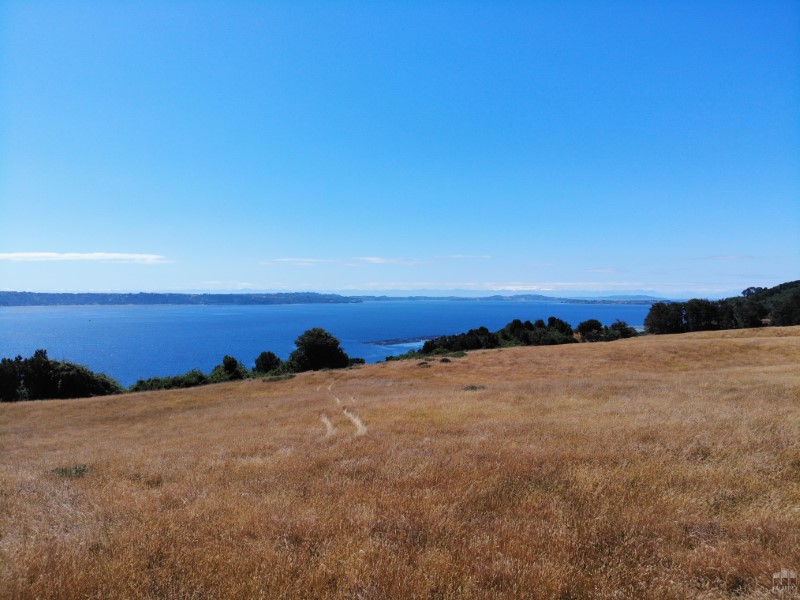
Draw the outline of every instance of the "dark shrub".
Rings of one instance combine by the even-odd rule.
[[[603,333],[603,325],[597,319],[590,319],[579,323],[576,329],[581,336],[582,340],[590,342],[599,341],[602,339]]]
[[[236,358],[226,355],[223,359],[222,364],[215,367],[212,371],[209,377],[209,382],[213,383],[236,380],[247,379],[250,375],[246,367],[239,362]]]
[[[350,359],[340,346],[339,340],[322,328],[314,328],[306,331],[298,337],[294,344],[298,347],[290,356],[289,361],[291,370],[297,372],[330,368],[334,369],[348,367]]]
[[[282,364],[282,362],[280,358],[272,352],[268,351],[262,353],[256,358],[255,365],[255,372],[264,374],[279,370]]]
[[[0,364],[0,400],[8,402],[25,400],[62,399],[105,395],[122,393],[123,389],[117,382],[103,374],[95,373],[83,366],[63,361],[49,360],[46,350],[36,350],[31,358],[25,359],[19,356],[14,359],[1,359]]]

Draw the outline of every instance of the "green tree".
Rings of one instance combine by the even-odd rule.
[[[792,294],[776,305],[771,315],[771,324],[782,326],[796,325],[800,324],[800,290],[796,290]]]
[[[13,359],[1,359],[0,364],[0,400],[7,402],[31,400],[77,398],[122,393],[123,389],[117,382],[101,373],[95,373],[83,366],[61,361],[49,360],[46,350],[37,350],[30,358],[24,359],[20,356]]]
[[[576,330],[580,335],[582,340],[592,342],[601,340],[603,336],[603,325],[597,319],[589,319],[578,324]]]
[[[760,327],[762,323],[761,319],[767,316],[767,309],[759,302],[748,299],[742,302],[736,303],[734,307],[734,314],[737,325],[741,328]]]
[[[255,372],[265,374],[280,369],[282,362],[280,358],[271,351],[264,351],[255,359]]]
[[[18,355],[15,359],[3,358],[0,362],[0,402],[10,402],[22,399],[19,393],[22,381],[23,358]]]
[[[235,358],[227,354],[223,359],[222,363],[214,368],[209,376],[209,382],[214,383],[227,381],[247,379],[250,375],[246,367]]]
[[[720,300],[716,302],[718,314],[719,329],[735,329],[737,326],[733,302],[726,300]]]
[[[685,331],[683,316],[684,307],[683,303],[668,302],[656,302],[651,307],[644,321],[645,329],[650,333],[657,334],[680,333]]]
[[[748,287],[748,288],[742,291],[742,296],[745,297],[749,297],[766,290],[768,288],[760,287]]]
[[[717,304],[705,299],[691,299],[685,303],[685,309],[684,318],[687,331],[696,331],[715,330],[719,328],[719,317]]]
[[[635,337],[637,334],[636,330],[632,327],[631,327],[624,321],[618,319],[608,328],[613,334],[614,339],[619,338],[626,338]]]
[[[573,336],[573,330],[571,326],[566,322],[560,319],[553,316],[549,316],[547,324],[548,329],[552,329],[565,336]]]
[[[57,390],[57,398],[73,398],[91,396],[98,396],[123,393],[123,389],[117,382],[102,373],[95,373],[80,365],[64,362],[57,362],[54,367],[51,376]]]
[[[349,365],[349,357],[340,346],[339,340],[322,328],[313,328],[306,331],[295,340],[296,348],[289,357],[290,370],[298,372],[328,368],[343,368]]]

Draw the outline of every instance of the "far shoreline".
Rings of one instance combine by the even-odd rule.
[[[497,295],[472,297],[458,296],[378,296],[363,295],[350,296],[312,292],[293,292],[256,294],[218,293],[160,293],[152,292],[118,293],[89,292],[85,293],[0,291],[0,307],[54,306],[214,306],[275,305],[308,304],[353,304],[369,302],[389,302],[393,301],[414,302],[418,301],[437,302],[529,302],[575,304],[628,305],[651,305],[656,302],[670,301],[661,298],[649,297],[635,298],[577,298],[553,297],[535,294]]]

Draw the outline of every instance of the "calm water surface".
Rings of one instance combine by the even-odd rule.
[[[381,345],[373,343],[388,340],[404,340],[459,333],[481,326],[496,330],[515,318],[532,320],[556,316],[574,325],[593,317],[608,325],[620,318],[633,326],[641,326],[649,309],[648,305],[604,305],[489,301],[399,301],[327,304],[252,306],[114,306],[0,307],[0,357],[29,356],[37,349],[45,348],[51,358],[75,362],[113,377],[126,386],[141,378],[180,374],[196,367],[208,373],[228,353],[251,367],[260,351],[270,350],[285,359],[294,348],[293,341],[304,331],[312,327],[323,327],[339,338],[347,354],[375,362],[420,346],[421,341]]]

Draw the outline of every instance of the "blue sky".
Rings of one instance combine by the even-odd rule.
[[[409,290],[527,291],[557,295],[585,292],[715,296],[800,278],[800,4],[796,2],[239,2],[10,2],[0,6],[0,289],[44,291],[287,290],[399,293]]]

